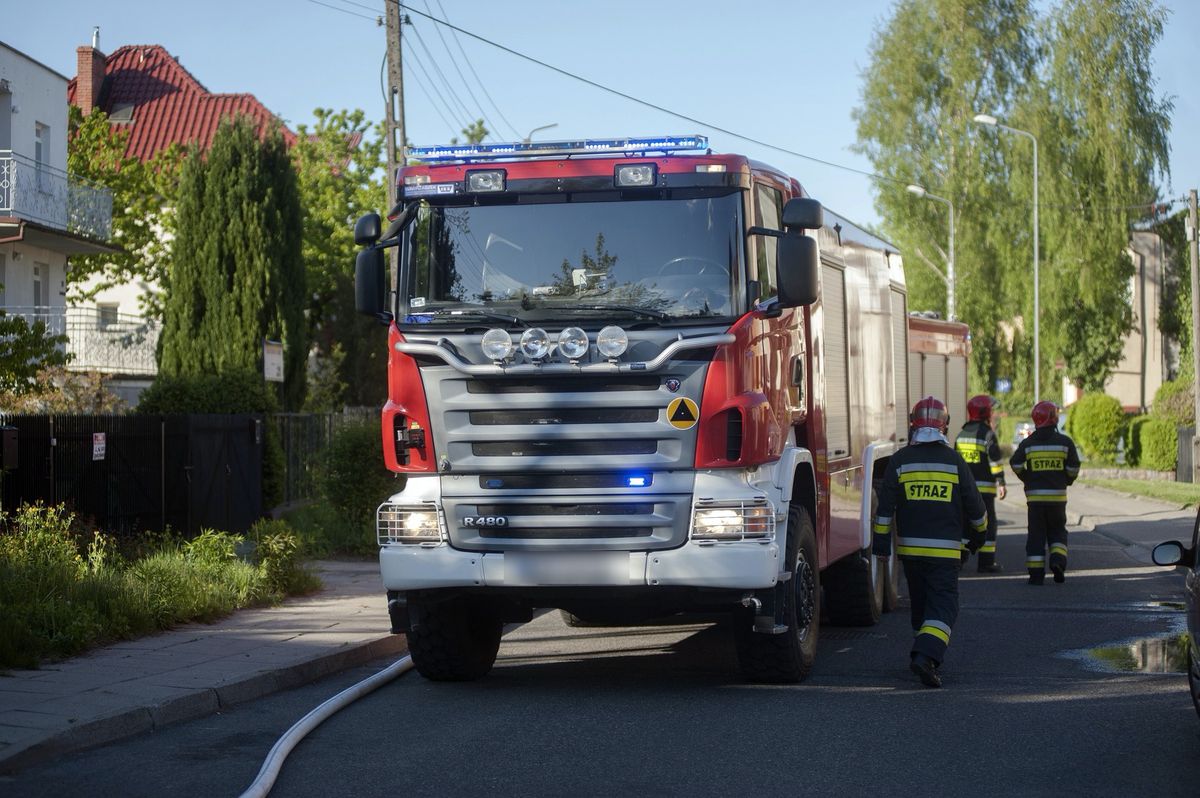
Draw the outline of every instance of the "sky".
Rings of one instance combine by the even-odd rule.
[[[852,111],[860,103],[861,77],[875,30],[887,17],[894,0],[786,0],[661,2],[544,0],[404,0],[414,25],[404,27],[406,134],[413,145],[446,144],[469,122],[482,116],[498,141],[519,140],[546,124],[554,127],[533,133],[534,140],[699,133],[707,136],[714,151],[746,154],[790,173],[827,207],[862,224],[878,224],[872,179],[855,172],[871,172],[870,162],[850,149],[856,138]],[[374,21],[383,14],[384,0],[210,0],[200,3],[171,0],[0,0],[0,40],[68,76],[76,75],[75,47],[91,42],[92,26],[100,26],[100,49],[108,53],[125,44],[162,44],[211,92],[250,92],[292,127],[312,121],[314,107],[363,109],[372,120],[384,116],[381,76],[386,31]],[[1200,89],[1196,89],[1196,48],[1200,40],[1200,2],[1173,0],[1161,3],[1172,12],[1153,59],[1157,95],[1173,98],[1170,179],[1163,196],[1173,200],[1200,186]],[[465,31],[649,104],[620,97],[430,21],[416,11],[446,19]],[[737,137],[732,133],[809,156],[798,158]]]

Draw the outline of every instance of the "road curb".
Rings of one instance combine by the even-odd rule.
[[[232,706],[306,684],[326,676],[378,659],[406,651],[406,637],[390,634],[370,640],[345,645],[338,650],[287,666],[260,671],[248,677],[234,680],[221,685],[194,690],[159,703],[119,711],[52,734],[16,751],[0,753],[0,773],[7,774],[46,762],[59,756],[101,746],[129,737],[177,723],[211,715]]]

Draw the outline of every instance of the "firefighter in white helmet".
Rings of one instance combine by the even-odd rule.
[[[910,654],[910,669],[927,687],[941,687],[940,668],[958,612],[958,585],[964,516],[972,529],[971,545],[976,548],[984,539],[987,522],[986,510],[968,466],[945,438],[950,418],[943,403],[931,395],[916,402],[910,414],[911,433],[909,445],[894,454],[886,467],[873,526],[873,549],[875,556],[888,557],[892,554],[892,527],[896,529],[896,552],[903,562],[911,603],[911,620],[915,636]]]

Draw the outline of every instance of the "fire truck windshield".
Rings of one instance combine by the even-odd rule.
[[[546,201],[464,206],[423,205],[410,233],[404,267],[408,320],[423,323],[461,323],[462,314],[441,312],[474,307],[526,319],[582,321],[591,312],[598,317],[628,313],[662,321],[727,317],[735,311],[731,298],[742,249],[741,193],[735,191],[724,195],[600,201],[583,194],[548,196]]]

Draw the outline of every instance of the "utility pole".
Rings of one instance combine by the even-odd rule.
[[[397,200],[395,177],[397,168],[406,164],[405,148],[406,144],[405,129],[402,62],[401,25],[409,20],[401,16],[398,0],[385,0],[387,43],[387,73],[389,85],[386,122],[387,132],[386,150],[387,154],[387,199],[389,212]]]
[[[1190,256],[1192,304],[1192,359],[1193,367],[1194,415],[1192,446],[1192,483],[1200,483],[1200,438],[1196,433],[1200,431],[1200,245],[1197,228],[1197,189],[1189,191],[1189,208],[1186,233]]]

